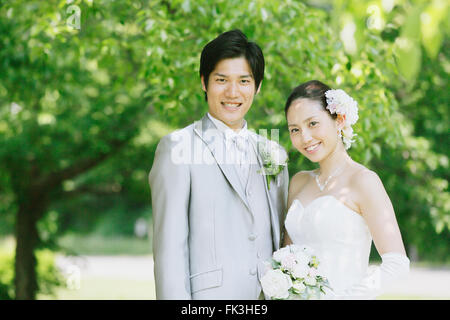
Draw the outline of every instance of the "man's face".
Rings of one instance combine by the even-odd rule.
[[[203,90],[207,93],[207,97],[209,108],[209,112],[212,116],[228,125],[232,130],[241,129],[243,124],[243,119],[250,108],[255,94],[260,91],[255,89],[255,83],[248,61],[243,57],[234,58],[224,59],[219,62],[209,76],[208,87],[205,86],[204,78],[202,77],[202,82]]]

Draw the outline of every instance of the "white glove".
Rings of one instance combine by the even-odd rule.
[[[394,252],[391,252],[381,255],[382,261],[381,265],[369,268],[367,275],[362,281],[341,292],[337,292],[333,299],[374,299],[379,295],[386,291],[386,289],[397,281],[405,276],[409,273],[410,265],[410,261],[406,255]]]

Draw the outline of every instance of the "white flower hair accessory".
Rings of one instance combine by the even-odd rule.
[[[354,141],[352,138],[357,135],[353,133],[352,125],[356,123],[359,118],[358,115],[358,111],[357,102],[344,91],[340,89],[333,89],[325,92],[327,104],[326,108],[330,111],[331,114],[345,115],[345,122],[344,126],[342,130],[342,137],[345,147],[345,149],[349,149]]]

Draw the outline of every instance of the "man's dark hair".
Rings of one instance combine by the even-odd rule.
[[[264,58],[261,48],[255,42],[250,42],[241,30],[235,29],[221,34],[216,38],[208,43],[202,50],[200,61],[200,76],[204,77],[205,88],[208,87],[209,76],[219,62],[224,59],[243,57],[245,57],[250,67],[255,83],[255,89],[257,90],[263,78],[265,65]],[[205,92],[205,98],[207,101],[207,96]]]

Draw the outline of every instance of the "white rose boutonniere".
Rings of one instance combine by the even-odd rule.
[[[259,154],[261,155],[263,166],[258,172],[266,177],[267,185],[270,190],[270,181],[276,177],[277,177],[280,172],[283,171],[284,167],[287,166],[288,156],[286,152],[279,144],[274,141],[270,140],[265,140],[264,142],[260,142],[258,145]]]

